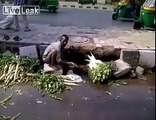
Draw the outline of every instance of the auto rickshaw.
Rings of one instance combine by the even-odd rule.
[[[142,6],[141,8],[140,15],[139,19],[134,22],[134,24],[133,28],[137,30],[142,29],[140,28],[145,26],[146,27],[155,28],[156,25],[155,20],[155,0],[146,0]]]
[[[119,19],[123,20],[127,20],[126,19],[128,20],[133,19],[131,20],[137,19],[136,12],[135,8],[134,11],[133,9],[130,13],[129,12],[130,16],[127,16],[127,9],[130,3],[130,0],[122,0],[122,1],[118,3],[117,8],[115,8],[113,14],[112,15],[112,19],[115,20]]]
[[[29,5],[39,5],[40,7],[40,9],[43,9],[50,10],[48,11],[53,13],[57,12],[57,11],[59,7],[59,1],[57,0],[30,0],[29,3]]]

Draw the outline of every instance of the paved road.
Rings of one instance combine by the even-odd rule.
[[[97,10],[78,9],[70,8],[60,8],[58,12],[58,13],[55,14],[46,12],[45,11],[43,12],[38,16],[29,16],[29,22],[32,23],[44,24],[48,24],[56,26],[72,26],[85,27],[100,28],[117,27],[125,27],[132,28],[132,23],[128,22],[114,21],[112,21],[111,16],[112,12],[111,11]],[[2,6],[0,6],[0,20],[1,20],[6,16],[2,15]]]

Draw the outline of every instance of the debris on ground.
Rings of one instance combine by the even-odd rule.
[[[106,90],[106,94],[111,95],[112,95],[111,92],[107,91]]]
[[[14,106],[16,104],[14,103],[9,103],[10,106]]]
[[[83,81],[81,77],[81,76],[78,75],[72,72],[74,71],[70,70],[69,70],[66,76],[72,81],[76,83],[79,83]]]
[[[38,100],[35,102],[39,104],[44,103],[42,101]]]
[[[17,94],[18,95],[22,95],[22,93],[20,89],[19,89],[15,91]]]
[[[21,114],[22,113],[18,113],[16,116],[12,117],[8,116],[0,115],[0,120],[16,120]]]
[[[74,103],[71,103],[71,106],[74,106]]]
[[[144,68],[143,68],[139,66],[137,66],[136,69],[136,73],[140,75],[143,75],[144,73]]]
[[[120,97],[121,96],[116,96],[115,100],[116,99],[119,99]]]
[[[88,100],[88,97],[84,97],[81,99],[85,100]]]
[[[13,94],[11,94],[11,95],[4,99],[5,100],[0,100],[0,106],[4,107],[5,108],[6,108],[5,104],[12,98]]]
[[[144,68],[143,68],[139,66],[137,66],[136,69],[136,71],[135,71],[138,79],[143,80],[147,80],[147,78],[143,75],[144,73]]]
[[[138,79],[143,80],[147,80],[147,78],[145,76],[141,75],[138,74],[137,77]]]
[[[122,85],[127,85],[128,84],[127,81],[123,80],[113,80],[115,81],[110,81],[109,80],[108,85],[113,86],[117,86],[118,87]]]
[[[128,73],[129,71],[130,73],[131,67],[128,63],[127,63],[122,60],[118,59],[119,60],[113,61],[115,62],[118,69],[114,74],[115,77],[118,78]]]
[[[130,74],[130,78],[133,79],[137,78],[137,76],[134,70],[131,70]]]

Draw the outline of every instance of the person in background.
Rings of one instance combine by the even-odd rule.
[[[136,6],[136,16],[139,17],[140,15],[141,6],[144,4],[145,0],[135,0]]]
[[[126,16],[127,18],[131,18],[132,17],[131,14],[136,8],[135,0],[129,0],[129,4],[127,8],[126,9]]]
[[[31,31],[29,27],[28,20],[27,19],[27,15],[21,15],[23,19],[25,29],[23,30],[26,32]],[[24,5],[22,6],[28,5],[28,0],[14,0],[14,5],[17,6],[21,6]],[[14,26],[15,24],[14,29],[15,31],[19,31],[20,29],[18,17],[17,15],[14,15]]]
[[[44,72],[54,72],[59,70],[63,70],[62,67],[62,66],[66,64],[67,65],[75,66],[77,65],[72,62],[68,62],[62,61],[61,57],[61,53],[62,53],[65,47],[68,43],[69,38],[68,36],[64,34],[65,35],[62,35],[59,41],[51,43],[45,50],[42,57],[44,64]]]

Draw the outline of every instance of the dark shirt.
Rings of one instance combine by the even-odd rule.
[[[130,3],[129,3],[131,7],[135,8],[135,0],[130,0]]]

